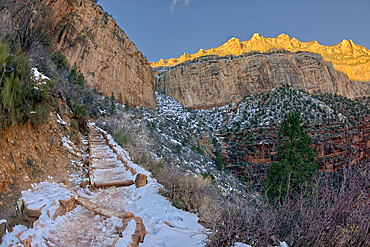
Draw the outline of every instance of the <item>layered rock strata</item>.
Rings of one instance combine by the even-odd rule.
[[[324,60],[321,55],[306,52],[298,53],[294,53],[282,51],[271,53],[259,53],[236,57],[230,56],[225,58],[215,57],[209,57],[199,60],[195,60],[170,68],[165,69],[159,72],[156,76],[156,90],[174,98],[186,107],[197,109],[201,108],[206,109],[216,106],[226,105],[230,102],[239,102],[250,93],[268,90],[286,85],[290,85],[294,90],[303,90],[315,95],[327,93],[340,95],[351,98],[362,96],[366,96],[370,94],[369,83],[352,81],[345,74],[336,70],[331,63]]]
[[[333,123],[325,125],[309,126],[308,130],[309,134],[312,138],[312,147],[316,157],[315,162],[321,171],[334,171],[341,169],[347,165],[353,165],[360,161],[364,161],[369,158],[370,152],[370,120],[369,116],[364,116],[355,124]],[[246,141],[247,131],[243,131],[236,133],[227,133],[222,135],[224,142],[222,154],[223,158],[229,169],[236,171],[240,177],[243,177],[251,183],[257,183],[258,187],[262,187],[261,181],[265,178],[267,167],[273,162],[278,160],[277,151],[278,145],[277,140],[278,128],[271,126],[266,126],[262,128],[265,137],[263,141],[251,144]],[[233,143],[232,151],[227,151],[231,148],[230,143]]]
[[[114,19],[92,0],[71,0],[19,1],[15,2],[7,1],[13,6],[17,4],[13,10],[13,16],[19,18],[32,8],[39,12],[39,16],[48,22],[48,26],[51,30],[51,42],[54,49],[62,51],[71,66],[75,64],[81,71],[84,75],[87,84],[108,96],[114,93],[115,98],[118,99],[121,93],[123,102],[133,106],[137,105],[155,108],[156,102],[154,87],[154,79],[149,62],[137,48],[134,43],[130,41],[128,37],[116,23]]]
[[[352,165],[358,161],[369,157],[370,151],[370,123],[367,121],[356,126],[342,127],[340,123],[313,127],[309,128],[309,133],[312,138],[312,147],[316,157],[316,162],[319,166],[320,170],[333,171],[342,168],[346,165]],[[224,152],[224,157],[227,162],[231,164],[235,163],[248,162],[255,164],[260,164],[264,163],[269,164],[274,161],[278,161],[277,152],[277,129],[273,128],[265,129],[270,138],[270,142],[263,142],[255,144],[246,144],[236,138],[229,134],[223,135],[234,142],[239,143],[236,148],[241,152],[230,153]],[[244,136],[240,132],[237,137]]]
[[[325,61],[331,61],[335,69],[340,71],[348,75],[349,79],[357,81],[361,81],[370,82],[370,51],[362,46],[354,44],[352,40],[347,40],[343,39],[340,43],[332,46],[327,46],[319,44],[317,41],[305,42],[301,42],[295,38],[290,38],[287,34],[282,34],[275,38],[265,38],[256,33],[255,33],[251,39],[246,41],[239,41],[239,39],[233,38],[228,41],[224,44],[218,47],[205,50],[201,49],[196,54],[190,54],[184,53],[180,58],[171,58],[167,60],[162,59],[157,62],[152,62],[150,66],[154,67],[173,66],[186,61],[205,56],[214,55],[223,56],[232,54],[237,56],[254,51],[264,52],[275,49],[282,49],[293,52],[303,51],[321,54]]]

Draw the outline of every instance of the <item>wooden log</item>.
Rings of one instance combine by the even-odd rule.
[[[123,158],[121,154],[118,154],[117,159],[123,163],[127,171],[130,169],[129,165],[127,163]]]
[[[43,237],[45,241],[45,244],[49,247],[69,247],[65,245],[64,246],[61,242],[60,244],[59,241],[52,239],[54,238],[48,237],[49,238]]]
[[[121,167],[117,164],[112,164],[113,163],[109,164],[105,164],[107,165],[101,164],[94,164],[92,168],[95,169],[112,169]]]
[[[90,183],[92,188],[95,186],[93,173],[92,162],[90,162],[89,167],[89,177]]]
[[[135,221],[136,225],[135,231],[131,238],[133,245],[131,246],[137,246],[140,244],[138,243],[143,243],[145,235],[147,234],[145,226],[142,221],[142,218],[138,217],[135,217]]]
[[[94,181],[95,188],[96,187],[113,186],[129,186],[134,184],[134,181],[132,180],[111,180],[109,181]]]
[[[93,212],[102,216],[110,218],[111,217],[116,217],[125,220],[130,219],[134,219],[135,217],[132,213],[128,212],[124,213],[124,214],[119,212],[103,208],[91,202],[87,199],[82,197],[78,197],[76,200],[76,202],[80,205]]]

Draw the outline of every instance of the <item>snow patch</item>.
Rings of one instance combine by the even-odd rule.
[[[68,124],[59,116],[61,115],[57,114],[57,119],[58,117],[57,122],[64,125]]]
[[[50,80],[50,78],[44,75],[37,70],[37,68],[31,68],[31,71],[33,75],[33,78],[30,78],[36,81],[43,80],[43,81],[39,83],[41,84],[46,84],[45,80]]]

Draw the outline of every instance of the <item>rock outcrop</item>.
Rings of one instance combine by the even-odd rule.
[[[352,165],[358,162],[368,160],[370,153],[370,120],[369,116],[362,116],[357,124],[332,123],[325,125],[317,125],[309,126],[308,131],[312,139],[312,148],[316,156],[315,162],[321,171],[335,171],[341,169],[347,165]],[[224,143],[222,153],[223,158],[229,169],[233,170],[241,177],[245,178],[248,183],[254,184],[257,188],[262,189],[263,187],[262,181],[265,179],[268,166],[273,162],[278,161],[277,151],[278,145],[278,128],[271,126],[266,126],[262,128],[265,137],[263,141],[257,142],[252,144],[245,140],[249,131],[243,131],[236,133],[227,133],[222,135]],[[232,148],[230,144],[234,144]]]
[[[121,93],[123,102],[133,106],[143,106],[155,108],[156,102],[154,87],[154,79],[149,62],[131,41],[128,37],[116,23],[114,19],[92,0],[69,0],[21,1],[17,0],[17,12],[13,15],[19,15],[26,11],[30,11],[30,6],[37,11],[39,11],[41,17],[48,22],[48,26],[51,30],[51,44],[54,49],[62,51],[71,66],[75,64],[81,71],[84,75],[87,84],[108,96],[113,92],[116,99],[118,99]]]
[[[301,42],[295,38],[290,38],[287,34],[282,34],[275,38],[265,38],[256,33],[255,33],[251,39],[246,41],[241,42],[234,37],[224,44],[218,47],[205,50],[201,49],[196,54],[186,54],[186,53],[179,58],[171,58],[167,60],[160,59],[157,63],[152,61],[151,65],[153,68],[158,67],[173,66],[183,62],[204,56],[214,55],[223,56],[232,54],[237,56],[254,51],[265,52],[274,49],[283,49],[287,51],[295,52],[302,51],[316,53],[322,55],[325,61],[331,61],[335,69],[347,74],[350,80],[370,82],[370,51],[359,45],[355,45],[352,40],[348,41],[344,39],[338,44],[331,46],[320,45],[317,41],[305,42]]]
[[[174,98],[186,107],[198,109],[199,108],[207,109],[216,106],[226,105],[231,102],[239,102],[250,93],[268,90],[286,85],[290,85],[297,90],[303,90],[315,95],[324,93],[341,95],[351,98],[370,95],[370,90],[368,87],[368,83],[352,81],[343,73],[335,70],[331,62],[325,61],[321,55],[306,52],[294,53],[283,51],[263,53],[253,53],[243,56],[236,57],[232,56],[221,58],[217,56],[203,58],[165,69],[156,75],[156,90]],[[236,52],[238,49],[238,40],[234,39],[223,46],[232,47]],[[220,48],[222,50],[229,51],[229,48]]]

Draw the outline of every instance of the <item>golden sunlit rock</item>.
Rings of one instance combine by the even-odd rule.
[[[154,67],[173,66],[185,61],[208,55],[214,55],[223,56],[232,54],[233,55],[239,55],[254,51],[265,52],[274,48],[279,49],[284,49],[287,51],[294,52],[303,51],[321,54],[325,61],[331,61],[335,69],[344,73],[347,74],[350,80],[366,82],[370,81],[370,51],[359,45],[354,44],[352,40],[348,41],[344,39],[338,44],[331,46],[320,45],[317,41],[301,42],[295,38],[291,38],[286,34],[281,34],[275,38],[265,38],[256,33],[255,32],[250,40],[240,42],[237,38],[232,38],[224,44],[216,48],[212,48],[207,50],[202,49],[198,52],[194,54],[185,54],[178,59],[174,58],[167,60],[161,59],[158,63],[152,62],[150,66]]]

